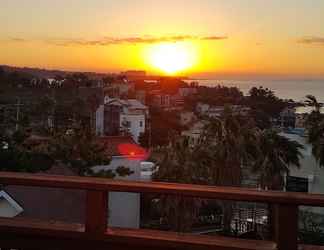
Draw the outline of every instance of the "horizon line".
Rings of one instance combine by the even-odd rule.
[[[147,77],[177,77],[188,78],[188,80],[300,80],[300,81],[304,80],[319,81],[324,80],[324,75],[306,75],[302,74],[300,75],[296,74],[270,73],[228,73],[224,72],[222,73],[212,72],[208,72],[194,73],[186,75],[166,75],[150,72],[144,69],[136,69],[114,70],[100,70],[80,69],[58,68],[45,67],[29,66],[23,66],[4,64],[0,64],[0,67],[5,67],[21,69],[37,70],[50,71],[59,71],[63,73],[77,73],[102,74],[107,74],[105,75],[114,74],[120,74],[124,72],[131,71],[144,71],[148,73]]]

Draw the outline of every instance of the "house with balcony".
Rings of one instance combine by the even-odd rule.
[[[139,136],[144,133],[147,127],[147,121],[149,116],[149,112],[148,107],[144,105],[136,99],[129,99],[125,100],[119,99],[111,99],[105,104],[104,111],[104,134],[110,136],[114,136],[123,134],[127,134],[131,135],[136,142],[138,142]]]
[[[217,106],[199,102],[196,106],[196,111],[199,115],[204,116],[211,118],[218,118],[222,116],[224,112],[226,106]],[[231,109],[234,114],[244,116],[248,116],[250,111],[250,108],[242,105],[229,105],[228,107]]]

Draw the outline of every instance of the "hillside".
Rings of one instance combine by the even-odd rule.
[[[106,75],[102,73],[90,72],[77,72],[58,70],[54,70],[35,68],[23,67],[19,67],[4,65],[0,65],[0,68],[2,68],[7,72],[13,72],[17,71],[25,73],[29,75],[32,75],[39,78],[53,78],[58,75],[63,76],[73,73],[83,73],[87,75],[88,77],[93,78],[100,78]]]

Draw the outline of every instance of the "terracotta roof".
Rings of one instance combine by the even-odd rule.
[[[131,145],[137,145],[133,138],[129,136],[108,136],[104,137],[100,137],[99,140],[102,144],[103,143],[106,149],[106,153],[111,156],[121,156],[123,155],[120,151],[119,147],[122,145],[130,144]]]
[[[107,105],[115,105],[124,106],[135,109],[140,109],[144,110],[148,109],[148,107],[144,105],[139,101],[135,99],[129,99],[125,100],[113,98],[111,99],[105,104]]]

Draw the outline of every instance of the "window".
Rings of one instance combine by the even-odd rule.
[[[131,122],[126,120],[125,119],[122,123],[122,126],[128,128],[132,127],[131,126]]]
[[[140,127],[143,127],[143,121],[140,121],[139,124]]]

